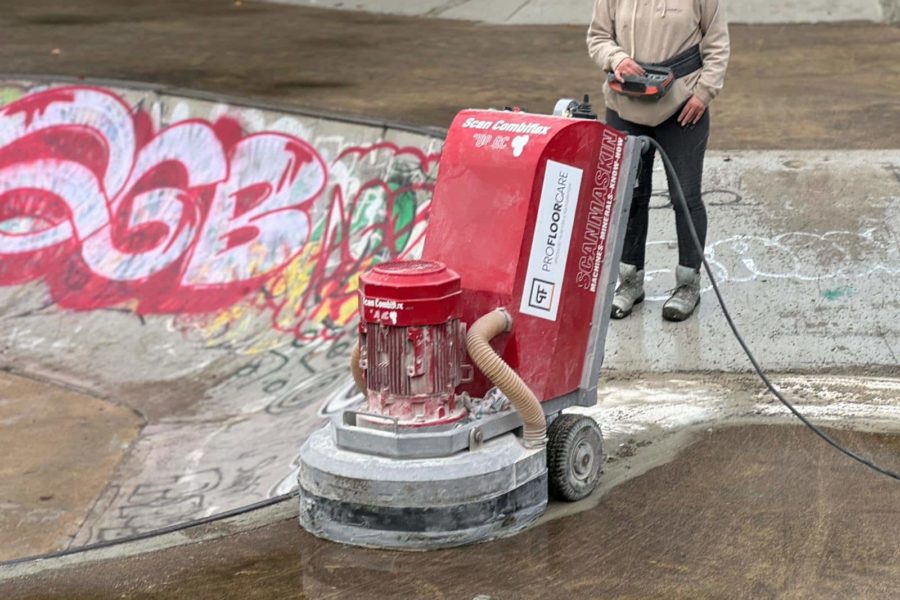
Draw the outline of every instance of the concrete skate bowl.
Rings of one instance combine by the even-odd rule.
[[[2,537],[21,541],[3,559],[102,544],[206,519],[277,497],[293,489],[299,445],[327,414],[349,400],[347,365],[353,336],[356,273],[382,260],[416,255],[422,245],[441,143],[441,132],[354,121],[137,84],[6,78],[0,86],[0,290],[1,382],[0,445],[6,451],[0,527],[23,523],[41,535]],[[900,317],[895,281],[900,272],[900,150],[712,152],[707,157],[703,192],[712,225],[706,253],[749,342],[803,410],[829,426],[895,431],[900,420],[898,365]],[[611,327],[600,404],[586,411],[602,424],[611,458],[600,494],[579,505],[551,507],[550,518],[592,507],[612,487],[671,459],[686,442],[681,433],[720,424],[787,422],[788,416],[761,392],[706,286],[698,317],[679,325],[663,323],[658,312],[671,286],[676,243],[662,173],[657,172],[648,250],[648,298],[628,321]],[[257,514],[255,523],[291,518],[295,504],[289,500]]]
[[[0,360],[4,372],[2,429],[6,448],[19,447],[22,461],[8,455],[3,472],[4,526],[14,544],[0,558],[6,559],[109,541],[204,518],[288,492],[294,487],[293,462],[301,442],[344,397],[355,313],[356,273],[384,260],[415,255],[421,248],[441,143],[440,132],[249,105],[239,101],[118,82],[66,82],[10,77],[0,81]],[[40,440],[57,440],[46,450]],[[97,459],[67,461],[78,455]]]

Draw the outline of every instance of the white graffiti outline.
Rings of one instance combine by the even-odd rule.
[[[871,228],[860,232],[844,231],[830,231],[820,234],[801,231],[785,232],[772,237],[749,235],[737,235],[715,241],[707,246],[705,254],[719,284],[728,283],[738,284],[770,279],[815,282],[840,278],[863,278],[880,272],[891,276],[900,275],[900,249],[883,238],[891,235],[879,229]],[[842,242],[854,240],[868,256],[863,262]],[[650,282],[657,277],[673,273],[672,269],[647,270],[646,277]],[[648,241],[648,247],[661,245],[667,247],[677,244],[671,240]],[[669,295],[648,296],[647,301],[665,301]],[[779,267],[771,261],[774,254],[784,259]],[[712,285],[705,285],[700,293],[712,291]],[[814,260],[801,260],[805,256]]]

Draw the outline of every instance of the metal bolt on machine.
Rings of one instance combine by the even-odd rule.
[[[592,418],[562,412],[573,406],[594,406],[623,236],[641,152],[640,142],[598,122],[586,102],[560,101],[553,117],[516,111],[468,110],[457,115],[446,138],[430,213],[428,233],[421,260],[385,262],[361,276],[359,339],[351,358],[351,371],[364,400],[334,417],[303,444],[299,476],[300,524],[313,534],[337,542],[382,548],[431,549],[483,541],[521,531],[544,512],[550,494],[567,502],[582,499],[596,487],[604,461],[600,428]]]

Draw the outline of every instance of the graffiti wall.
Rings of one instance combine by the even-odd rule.
[[[284,122],[267,130],[238,110],[212,106],[203,115],[194,114],[195,103],[148,98],[134,99],[114,90],[87,86],[61,86],[44,89],[5,89],[6,104],[0,111],[0,285],[11,286],[40,280],[47,285],[50,300],[62,308],[79,311],[122,306],[140,315],[207,315],[211,332],[236,319],[236,304],[270,312],[272,328],[305,339],[327,337],[353,319],[356,273],[370,264],[410,253],[421,242],[437,157],[433,148],[403,147],[386,140],[356,145],[331,139],[328,147],[317,148],[302,131],[285,133]]]
[[[358,273],[376,263],[421,252],[441,143],[438,137],[126,87],[0,81],[0,366],[74,385],[137,410],[148,422],[74,541],[75,545],[117,538],[221,512],[292,488],[291,463],[307,433],[320,425],[328,401],[339,407],[346,395],[347,367],[355,320]]]

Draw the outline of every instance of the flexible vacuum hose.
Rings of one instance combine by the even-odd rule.
[[[490,340],[501,333],[510,331],[512,327],[512,319],[504,309],[497,309],[483,316],[474,323],[467,333],[466,345],[469,356],[475,364],[500,391],[504,393],[521,417],[524,425],[524,441],[527,447],[539,447],[546,445],[546,419],[540,403],[535,395],[518,375],[490,346]]]
[[[353,347],[351,354],[350,363],[351,373],[357,388],[365,397],[367,391],[365,379],[359,364],[360,360],[360,347],[358,341]]]

